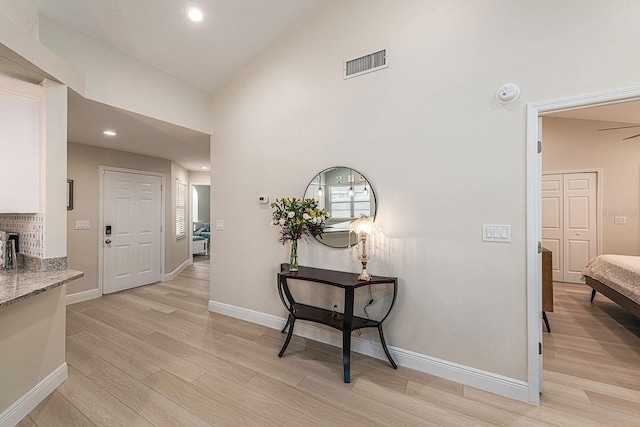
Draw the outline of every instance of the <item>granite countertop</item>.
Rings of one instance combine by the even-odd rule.
[[[84,273],[79,271],[66,269],[57,271],[36,271],[18,270],[0,271],[0,308],[4,307],[64,284],[84,276]]]

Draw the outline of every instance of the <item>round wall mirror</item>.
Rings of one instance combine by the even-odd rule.
[[[349,227],[352,222],[364,215],[368,217],[374,218],[376,213],[376,199],[374,191],[366,177],[356,170],[346,167],[331,167],[315,175],[307,187],[304,198],[312,198],[318,200],[318,208],[326,210],[331,216],[327,221],[323,235],[315,238],[320,242],[328,246],[336,248],[347,248],[358,243],[356,234],[349,231]]]

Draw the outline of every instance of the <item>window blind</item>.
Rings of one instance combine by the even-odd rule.
[[[186,194],[187,184],[177,179],[176,184],[176,239],[180,239],[186,237]]]

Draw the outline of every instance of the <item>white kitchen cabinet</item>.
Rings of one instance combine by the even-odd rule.
[[[0,186],[0,213],[37,213],[40,209],[40,118],[41,102],[44,93],[42,87],[0,76]]]

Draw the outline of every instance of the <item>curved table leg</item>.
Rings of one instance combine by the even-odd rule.
[[[544,323],[545,323],[547,331],[550,333],[550,327],[548,319],[545,311],[543,311],[542,314]]]
[[[398,369],[396,364],[392,358],[388,350],[384,337],[382,327],[382,323],[378,324],[378,330],[380,338],[381,343],[384,351],[389,361],[394,369]]]
[[[594,298],[596,294],[596,290],[594,288],[592,291],[590,302],[593,302]]]
[[[282,348],[279,353],[277,357],[282,357],[288,346],[290,342],[292,335],[294,327],[295,319],[293,315],[289,314],[288,323],[290,323],[290,325],[288,333],[285,341]]]
[[[281,333],[285,333],[286,330],[290,323],[290,316],[289,316],[284,327],[281,331]]]

